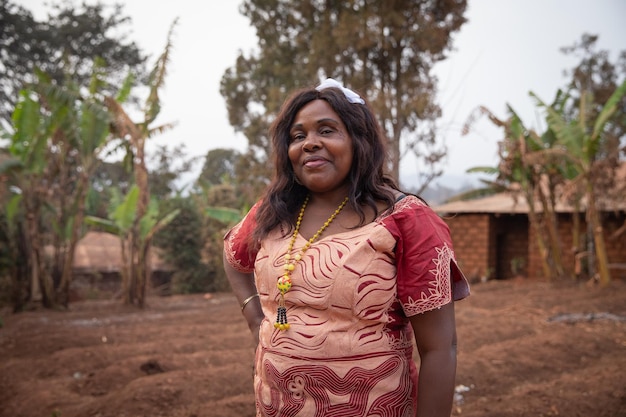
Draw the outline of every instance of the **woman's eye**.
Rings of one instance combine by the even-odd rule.
[[[292,141],[299,141],[303,140],[306,136],[305,135],[301,133],[297,133],[297,134],[292,135]]]

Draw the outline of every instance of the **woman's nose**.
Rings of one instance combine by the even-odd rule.
[[[321,146],[319,139],[316,134],[312,133],[310,135],[309,133],[303,143],[303,150],[307,151],[311,151],[319,149]]]

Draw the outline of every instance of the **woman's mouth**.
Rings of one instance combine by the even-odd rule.
[[[327,160],[323,158],[319,157],[315,157],[313,158],[309,158],[305,159],[304,164],[303,162],[304,167],[309,168],[317,168],[327,163]]]

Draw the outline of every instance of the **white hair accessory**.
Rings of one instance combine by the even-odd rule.
[[[317,91],[321,91],[327,88],[337,88],[341,90],[344,94],[348,100],[348,101],[352,103],[365,104],[365,101],[356,93],[352,90],[345,87],[340,83],[334,79],[328,78],[315,88]]]

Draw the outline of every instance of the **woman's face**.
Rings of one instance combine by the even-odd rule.
[[[297,113],[290,131],[290,142],[288,150],[288,155],[297,178],[306,188],[315,193],[322,193],[336,190],[345,187],[352,163],[353,153],[352,139],[349,135],[344,124],[338,115],[325,100],[318,99],[307,104]]]

